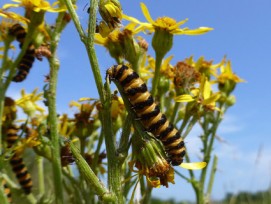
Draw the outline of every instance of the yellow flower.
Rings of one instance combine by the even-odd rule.
[[[135,33],[134,32],[135,23],[131,23],[129,24],[122,29],[124,30],[116,29],[114,30],[107,35],[103,36],[105,35],[98,33],[95,34],[95,43],[103,46],[107,48],[111,56],[117,60],[118,61],[122,58],[123,58],[127,59],[131,64],[133,60],[138,59],[139,52],[139,48],[138,44],[136,44],[134,39],[133,37]]]
[[[112,97],[111,113],[112,118],[115,119],[124,112],[125,108],[123,100],[121,97],[117,97],[117,96],[113,98]]]
[[[118,0],[100,0],[99,5],[99,12],[104,21],[106,22],[110,29],[114,29],[115,28],[120,24],[120,20],[122,19],[121,10],[121,6]]]
[[[23,109],[23,110],[29,117],[33,117],[37,110],[38,111],[42,113],[45,111],[42,107],[37,104],[37,102],[42,100],[43,98],[43,93],[37,93],[37,89],[38,91],[37,87],[32,93],[28,94],[26,94],[24,89],[21,90],[21,94],[22,96],[20,99],[16,100],[16,104]]]
[[[139,73],[141,78],[145,81],[146,81],[151,78],[153,78],[154,74],[155,66],[155,58],[154,58],[149,55],[146,58],[146,59],[140,67],[140,71]],[[170,63],[170,62],[173,58],[173,55],[170,55],[170,56],[166,58],[162,61],[161,68],[161,74],[162,74],[168,78],[173,78],[174,73],[173,72],[173,67]],[[143,64],[147,61],[147,65]]]
[[[34,129],[30,128],[27,127],[26,134],[26,138],[20,140],[20,144],[14,148],[16,152],[17,153],[22,154],[23,151],[28,147],[28,148],[32,148],[41,144],[41,143],[38,139],[38,131]]]
[[[225,60],[223,58],[222,61],[214,65],[212,60],[208,61],[205,60],[203,56],[201,57],[196,61],[195,62],[192,56],[186,59],[185,58],[185,63],[186,63],[191,66],[200,73],[203,74],[210,79],[211,76],[217,77],[217,70],[220,66],[224,64]]]
[[[141,2],[141,7],[143,14],[148,22],[149,23],[143,23],[138,20],[137,19],[123,14],[123,18],[140,25],[138,26],[134,32],[136,33],[147,30],[150,32],[153,32],[158,29],[159,30],[164,30],[172,34],[183,35],[198,35],[203,34],[214,29],[207,27],[200,27],[191,31],[189,28],[184,28],[182,29],[178,27],[182,25],[188,21],[188,19],[183,20],[179,22],[176,22],[176,20],[172,18],[168,17],[160,17],[154,21],[151,16],[145,4]]]
[[[58,8],[56,7],[59,3],[59,1],[54,2],[51,7],[50,2],[43,0],[11,0],[16,3],[14,4],[6,4],[2,7],[5,9],[7,9],[13,7],[25,7],[27,11],[33,11],[38,12],[42,11],[55,12],[61,12],[66,10],[65,6],[64,8],[63,6]]]
[[[227,94],[231,93],[234,89],[236,84],[242,82],[244,82],[244,80],[239,77],[235,74],[234,74],[232,70],[230,61],[228,61],[221,65],[220,70],[221,74],[217,77],[217,81],[219,85],[219,89],[223,92],[227,93]]]
[[[28,23],[29,21],[30,20],[16,13],[12,12],[8,12],[1,9],[0,10],[0,16],[1,16],[5,18],[10,19],[14,21],[18,21],[24,24]]]
[[[192,96],[189,94],[184,94],[176,97],[175,100],[177,102],[188,102],[195,101],[199,104],[200,104],[205,108],[209,110],[215,110],[219,111],[219,108],[216,107],[216,103],[219,99],[221,95],[221,93],[220,92],[212,93],[211,84],[203,74],[200,85],[201,86],[197,89],[192,90],[191,93],[194,95]]]

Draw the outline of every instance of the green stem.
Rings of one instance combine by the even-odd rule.
[[[88,34],[87,38],[83,31],[78,17],[72,5],[70,0],[64,0],[70,13],[73,20],[81,38],[81,39],[85,46],[90,60],[92,70],[98,91],[103,108],[101,112],[102,124],[102,131],[105,137],[106,148],[107,152],[108,160],[108,175],[109,189],[115,193],[117,198],[117,203],[123,203],[123,198],[121,188],[121,169],[116,154],[116,150],[115,143],[112,130],[112,123],[110,115],[111,114],[110,109],[110,96],[105,100],[104,90],[103,85],[102,79],[94,46],[94,37],[96,25],[96,13],[98,5],[98,0],[92,0],[90,3],[90,11],[91,15],[89,15]],[[107,90],[107,94],[110,95],[110,90]]]
[[[176,102],[174,106],[173,111],[171,115],[170,122],[173,124],[175,124],[175,120],[177,113],[179,109],[180,103],[178,102]]]
[[[103,138],[103,134],[101,134],[98,141],[97,147],[95,151],[94,156],[92,167],[94,170],[95,174],[97,174],[98,168],[98,163],[100,151],[103,141],[104,137]]]
[[[45,191],[44,178],[44,170],[43,161],[43,157],[39,156],[37,156],[38,169],[38,173],[39,187],[39,193],[40,195],[44,195]]]
[[[155,69],[155,72],[154,77],[152,83],[152,90],[151,92],[152,96],[156,98],[158,88],[160,77],[161,73],[160,75],[160,70],[163,58],[163,55],[162,55],[158,53],[156,53]]]
[[[207,170],[208,164],[210,160],[211,154],[213,147],[215,137],[217,129],[221,121],[221,112],[217,112],[216,117],[216,119],[212,126],[210,130],[208,128],[208,120],[206,116],[203,123],[204,131],[204,133],[208,135],[205,135],[205,140],[203,141],[204,145],[203,150],[204,148],[204,160],[207,164],[207,165],[202,171],[200,177],[200,183],[201,187],[200,192],[201,196],[200,199],[204,200],[204,189],[207,172]],[[220,104],[219,108],[221,111],[223,104]],[[208,141],[208,136],[210,134],[210,138]],[[202,200],[201,202],[203,202]],[[199,200],[198,201],[199,203]]]
[[[116,149],[115,138],[113,137],[112,118],[110,117],[111,113],[111,94],[110,90],[109,85],[108,83],[105,84],[106,96],[106,101],[103,105],[102,118],[102,131],[105,137],[105,141],[107,153],[108,161],[108,178],[109,190],[114,192],[116,195],[118,204],[124,203],[121,185],[121,173],[122,171],[121,164],[117,155],[116,154]]]
[[[128,114],[125,120],[124,126],[122,132],[120,139],[120,144],[118,150],[117,148],[117,152],[121,158],[122,164],[126,158],[128,154],[129,144],[129,136],[131,132],[131,128],[132,122],[133,117],[132,114]]]
[[[211,194],[214,181],[214,179],[217,168],[218,157],[215,155],[213,161],[212,167],[211,170],[210,177],[207,190],[207,198],[209,201],[210,197]]]
[[[184,137],[185,139],[190,132],[194,126],[197,121],[197,118],[195,117],[193,117],[190,121],[185,131],[182,135],[183,139]]]
[[[94,173],[80,153],[80,152],[77,148],[73,143],[69,143],[70,145],[71,151],[74,157],[79,170],[80,170],[81,174],[85,179],[88,183],[88,185],[92,187],[97,195],[103,200],[109,202],[109,201],[114,202],[116,201],[116,199],[115,195],[109,192],[106,188],[100,181],[99,179]]]
[[[4,179],[0,177],[0,203],[7,204],[8,204],[7,196],[5,194],[5,190],[3,184],[4,181],[1,181]]]
[[[90,1],[90,11],[91,15],[89,15],[88,34],[87,36],[86,36],[82,27],[80,23],[79,18],[72,4],[71,0],[64,0],[65,3],[70,14],[72,18],[76,28],[80,36],[81,41],[83,42],[86,48],[91,65],[91,67],[94,77],[102,105],[105,101],[103,92],[104,92],[103,88],[103,84],[101,75],[95,50],[94,45],[94,37],[96,25],[96,13],[98,5],[98,1],[94,0]]]
[[[51,137],[52,149],[52,155],[54,155],[52,158],[53,173],[54,177],[55,195],[55,199],[57,204],[62,204],[64,201],[63,192],[62,173],[62,169],[60,157],[60,139],[58,133],[57,120],[56,97],[57,83],[59,67],[59,62],[56,56],[56,52],[58,44],[60,38],[61,30],[63,30],[63,18],[65,14],[63,12],[58,15],[56,22],[54,33],[52,34],[51,47],[52,56],[53,57],[49,58],[50,70],[49,92],[48,103],[49,121]]]
[[[153,188],[149,186],[148,186],[145,191],[145,194],[142,200],[141,199],[141,203],[147,204],[150,203],[151,193],[152,195],[152,190]]]
[[[174,168],[174,172],[179,176],[188,182],[190,182],[190,179],[185,176],[175,169]]]

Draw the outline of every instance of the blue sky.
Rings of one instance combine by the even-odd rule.
[[[193,28],[203,26],[214,27],[213,31],[201,36],[175,36],[174,41],[174,46],[169,54],[174,54],[173,64],[192,55],[196,59],[203,55],[207,60],[212,59],[217,63],[226,55],[232,62],[233,69],[239,76],[248,82],[239,84],[234,93],[237,99],[237,104],[228,111],[218,133],[227,143],[216,142],[214,152],[219,156],[218,169],[213,189],[212,198],[218,199],[223,197],[228,192],[265,190],[271,183],[271,137],[270,112],[271,96],[269,91],[271,71],[270,63],[271,55],[271,11],[271,1],[267,0],[230,0],[226,1],[208,0],[203,1],[159,0],[144,1],[154,19],[160,16],[169,16],[174,18],[178,21],[186,18],[190,20],[184,25]],[[62,35],[58,54],[61,64],[59,75],[58,96],[57,106],[60,113],[69,112],[68,103],[81,97],[98,97],[97,93],[85,50],[74,28],[73,23],[70,23]],[[24,87],[29,93],[36,87],[43,88],[43,76],[48,73],[48,65],[46,61],[41,63],[37,61],[26,81],[19,84],[12,84],[8,92],[10,96],[18,96],[20,89]],[[166,188],[154,189],[154,195],[161,198],[174,198],[180,200],[194,200],[194,195],[191,186],[180,179],[176,179],[176,184]],[[121,1],[125,13],[141,20],[145,20],[140,8],[139,1]],[[106,69],[115,63],[104,48],[96,47],[101,71],[105,76]],[[197,137],[200,133],[197,127],[186,140],[189,152],[195,155],[199,152],[200,143]],[[78,12],[82,24],[86,26],[88,17],[84,6],[89,2],[86,0],[80,0],[78,4]],[[0,1],[0,6],[8,1]],[[151,48],[149,54],[153,54]]]

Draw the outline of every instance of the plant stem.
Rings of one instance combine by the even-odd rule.
[[[170,122],[173,124],[175,124],[175,120],[177,113],[179,109],[180,103],[179,102],[175,102],[172,114],[171,115]]]
[[[128,114],[124,123],[123,129],[122,132],[120,139],[120,144],[118,150],[117,148],[117,153],[119,154],[121,158],[121,162],[123,163],[126,158],[128,154],[129,144],[129,136],[131,132],[132,118],[133,120],[132,114],[128,113]]]
[[[0,70],[0,118],[2,118],[3,114],[4,104],[6,89],[4,88],[3,77],[6,64],[6,63],[8,56],[8,52],[10,45],[11,40],[9,40],[4,42],[4,49],[2,63]],[[2,144],[2,131],[0,131],[0,155],[2,155],[2,149],[3,151]],[[2,119],[0,122],[0,130],[2,130]],[[0,165],[0,170],[2,166],[3,165]]]
[[[153,97],[156,97],[159,83],[160,79],[160,70],[162,62],[163,57],[164,56],[158,53],[156,53],[155,68],[155,72],[154,77],[152,83],[152,89],[151,93]]]
[[[49,58],[50,70],[49,93],[48,102],[49,121],[51,137],[52,149],[51,149],[53,157],[52,158],[53,173],[54,177],[55,195],[55,200],[57,204],[62,204],[64,200],[63,195],[62,171],[60,157],[60,144],[58,132],[57,121],[56,97],[57,83],[59,67],[59,61],[56,57],[56,52],[58,44],[60,37],[61,31],[63,28],[63,18],[65,14],[63,12],[58,15],[54,31],[52,35],[51,46],[52,57]]]
[[[116,154],[116,147],[113,135],[112,128],[112,123],[110,115],[111,115],[110,108],[110,100],[111,100],[110,96],[105,99],[103,84],[101,75],[94,46],[94,37],[96,25],[96,13],[98,5],[98,1],[94,0],[90,1],[90,11],[91,15],[89,15],[88,34],[89,35],[85,36],[83,31],[78,17],[72,5],[70,0],[65,0],[65,2],[77,29],[82,41],[86,48],[90,62],[92,71],[94,76],[100,99],[102,106],[103,104],[103,108],[101,111],[102,129],[103,135],[104,133],[108,160],[108,175],[109,189],[115,193],[117,198],[116,203],[123,203],[123,198],[121,190],[121,169]],[[107,96],[111,94],[108,87]]]
[[[81,173],[84,177],[88,184],[88,185],[92,187],[97,195],[101,197],[102,200],[107,201],[115,202],[116,198],[114,194],[110,193],[109,192],[106,188],[100,181],[99,179],[94,173],[82,156],[77,148],[73,143],[69,143],[70,145],[71,151],[73,155],[75,158],[76,163]]]
[[[116,147],[115,140],[113,136],[112,119],[110,116],[111,114],[111,94],[110,90],[109,85],[108,83],[105,84],[106,96],[106,101],[103,105],[102,118],[102,131],[105,137],[105,141],[107,153],[108,161],[108,180],[109,190],[114,192],[115,193],[117,198],[117,202],[116,203],[120,204],[124,203],[121,185],[121,174],[122,170],[120,161],[117,155],[116,154]]]
[[[210,177],[207,190],[207,198],[208,200],[211,198],[209,198],[211,194],[212,189],[214,181],[214,179],[217,168],[218,157],[215,155],[213,161],[212,167],[211,170]]]
[[[45,191],[44,178],[44,173],[43,169],[44,171],[43,161],[43,157],[39,156],[37,156],[38,169],[38,173],[39,187],[39,193],[40,195],[44,195]]]

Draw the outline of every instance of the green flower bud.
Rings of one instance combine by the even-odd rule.
[[[229,95],[231,96],[227,97],[226,104],[229,106],[231,106],[235,104],[236,103],[236,99],[234,95]]]
[[[173,34],[172,34],[165,30],[161,29],[156,29],[154,33],[154,35],[152,39],[152,46],[155,51],[157,56],[161,56],[161,57],[165,56],[168,51],[172,48],[173,42]]]

